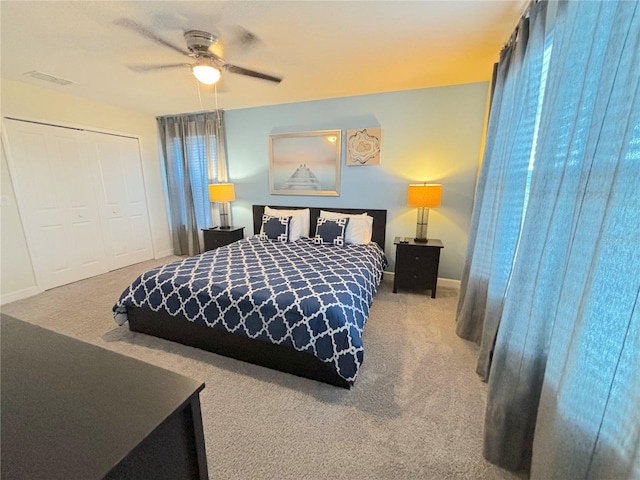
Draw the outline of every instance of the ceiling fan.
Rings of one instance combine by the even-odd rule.
[[[183,32],[187,50],[173,44],[142,25],[130,19],[122,18],[114,21],[115,24],[132,30],[142,36],[191,58],[196,61],[192,63],[184,63],[153,65],[129,65],[130,69],[137,72],[189,67],[196,78],[202,83],[209,85],[215,84],[220,78],[222,71],[228,71],[232,73],[243,75],[276,83],[280,83],[283,78],[263,73],[228,63],[212,51],[212,47],[216,44],[217,36],[211,33],[199,30],[191,30]],[[257,37],[246,30],[241,41],[248,43],[257,42]]]

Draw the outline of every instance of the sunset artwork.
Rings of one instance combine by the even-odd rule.
[[[307,195],[339,195],[340,140],[341,134],[340,130],[332,130],[289,134],[278,134],[270,135],[270,194]]]

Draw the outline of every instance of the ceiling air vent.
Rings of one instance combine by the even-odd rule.
[[[31,71],[24,74],[24,75],[41,80],[53,83],[60,85],[69,85],[73,82],[53,76],[51,75],[36,71]]]

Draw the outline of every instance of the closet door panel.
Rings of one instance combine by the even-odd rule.
[[[69,209],[68,223],[71,227],[71,247],[75,252],[75,263],[84,268],[89,268],[93,265],[99,265],[96,271],[103,273],[107,271],[105,247],[102,235],[96,199],[90,166],[86,160],[85,154],[86,150],[83,137],[83,132],[71,130],[75,138],[56,136],[56,142],[57,158],[60,172],[64,173],[64,177],[56,179],[57,187],[67,194]]]
[[[105,234],[109,240],[108,254],[110,263],[110,269],[114,269],[153,258],[153,252],[151,244],[151,237],[139,148],[137,139],[89,133],[95,159],[94,166],[97,180],[96,191],[100,194],[98,202]]]
[[[128,245],[132,252],[141,252],[145,250],[147,246],[145,240],[146,220],[143,216],[139,215],[129,215],[129,225],[131,229],[131,236],[129,240],[129,245]]]
[[[69,247],[73,241],[72,234],[68,230],[70,216],[67,206],[66,192],[59,187],[60,179],[51,164],[59,158],[55,148],[55,143],[40,132],[35,132],[22,128],[13,137],[14,154],[18,169],[23,172],[18,184],[24,200],[21,204],[26,213],[31,212],[33,218],[27,223],[23,222],[25,228],[30,234],[33,246],[30,250],[34,259],[36,274],[42,277],[43,288],[49,288],[75,281],[77,274],[74,270],[74,256]]]
[[[36,277],[40,288],[47,289],[106,272],[107,266],[101,227],[90,167],[83,157],[84,147],[81,131],[12,120],[5,120],[8,141],[9,163]]]
[[[120,259],[124,257],[128,254],[127,243],[126,239],[131,236],[131,231],[128,224],[122,216],[108,218],[107,220],[109,240],[110,240],[112,250],[112,254],[116,259]]]
[[[47,245],[49,250],[48,254],[43,257],[46,268],[50,271],[51,275],[59,278],[68,276],[64,274],[72,275],[73,263],[68,252],[69,240],[69,236],[62,224],[54,224],[49,226],[43,225],[40,229],[43,242]],[[65,279],[64,284],[74,280],[69,279]]]

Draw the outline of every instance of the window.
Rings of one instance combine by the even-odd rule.
[[[212,226],[212,214],[207,185],[217,180],[219,168],[224,167],[224,157],[220,163],[217,155],[218,139],[224,139],[224,129],[220,111],[179,116],[157,117],[165,166],[165,172],[167,183],[171,228],[173,237],[174,253],[193,255],[202,251],[201,230]]]
[[[205,228],[210,228],[212,224],[211,205],[209,200],[208,185],[216,180],[217,164],[216,136],[210,136],[208,143],[204,135],[194,135],[187,138],[187,148],[183,149],[183,142],[181,138],[172,138],[172,152],[176,159],[181,158],[186,149],[187,154],[186,163],[188,165],[189,177],[197,225],[200,229]],[[184,162],[179,161],[175,163],[179,183],[184,185]],[[184,217],[181,222],[186,223],[186,210],[181,212]],[[208,157],[211,162],[206,162]]]

